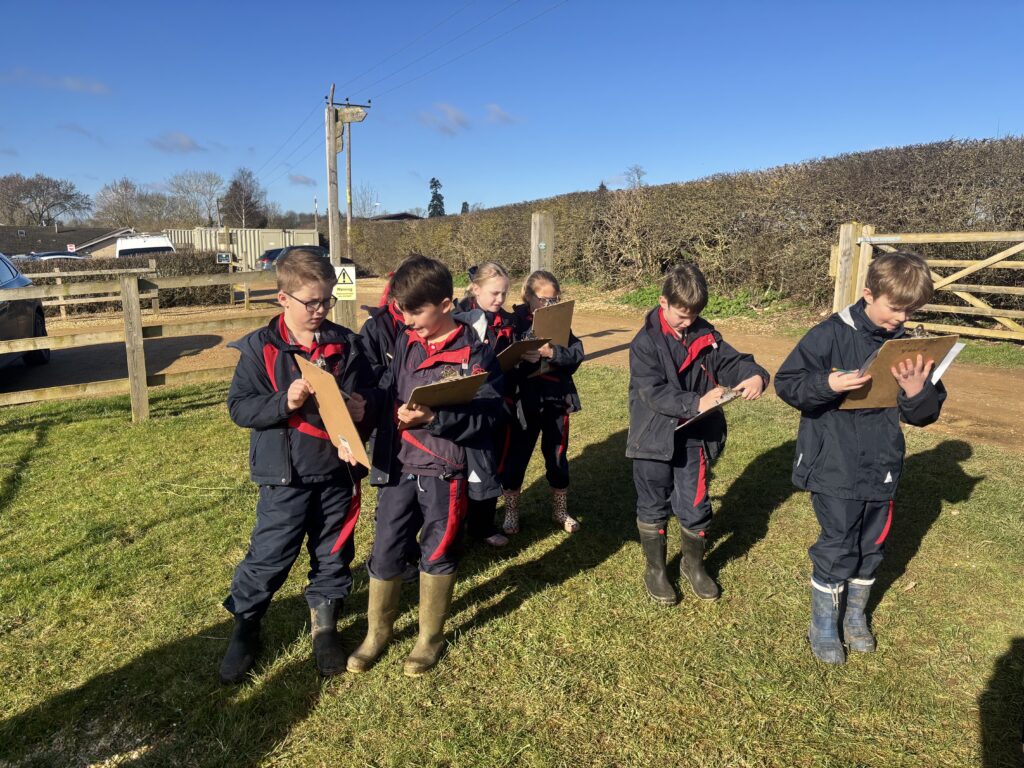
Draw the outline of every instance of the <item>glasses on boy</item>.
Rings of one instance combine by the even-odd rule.
[[[323,300],[316,300],[304,301],[297,298],[291,294],[284,292],[283,293],[291,298],[295,301],[303,305],[309,314],[313,314],[322,309],[329,310],[333,308],[337,302],[337,298],[333,297]]]

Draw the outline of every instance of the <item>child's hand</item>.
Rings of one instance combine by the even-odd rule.
[[[554,350],[549,342],[538,349],[538,355],[543,358],[550,359],[554,356]]]
[[[859,376],[859,371],[846,372],[842,371],[835,371],[828,376],[828,383],[831,389],[837,393],[843,393],[861,388],[870,381],[871,375]]]
[[[338,447],[338,453],[340,460],[353,466],[358,464],[357,460],[354,457],[349,448],[343,440]]]
[[[428,406],[411,406],[408,404],[402,404],[398,410],[397,414],[400,428],[407,429],[418,427],[428,423],[433,420],[434,412]]]
[[[357,393],[352,393],[346,403],[350,415],[355,422],[361,422],[365,416],[366,404],[366,399]]]
[[[714,406],[724,393],[725,392],[725,388],[719,386],[712,389],[699,399],[698,412],[703,413]]]
[[[933,359],[925,362],[922,355],[918,354],[915,362],[909,358],[892,367],[891,372],[907,397],[914,397],[922,391],[927,381],[934,363]]]
[[[760,397],[764,389],[764,381],[762,377],[757,374],[739,383],[734,389],[739,392],[744,400],[754,400]]]
[[[288,411],[295,411],[303,405],[310,395],[314,394],[314,390],[308,381],[300,378],[292,382],[287,391],[287,407]]]
[[[540,358],[539,351],[535,350],[530,350],[532,351],[525,352],[522,357],[521,362],[525,362],[533,364],[539,362]]]

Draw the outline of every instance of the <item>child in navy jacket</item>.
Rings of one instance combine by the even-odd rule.
[[[811,492],[812,504],[821,529],[818,539],[809,551],[812,562],[812,614],[809,637],[814,656],[827,663],[840,664],[846,659],[838,628],[842,593],[846,593],[842,638],[851,651],[872,652],[876,646],[865,612],[876,571],[881,562],[893,515],[893,502],[902,471],[905,444],[899,421],[920,427],[936,422],[946,395],[943,385],[929,380],[933,361],[907,360],[891,371],[901,385],[896,407],[886,408],[839,410],[844,393],[863,387],[871,378],[858,373],[865,360],[887,340],[905,336],[904,323],[913,311],[929,301],[934,287],[926,262],[915,254],[895,252],[880,257],[871,262],[862,299],[809,330],[779,369],[775,385],[780,399],[802,411],[792,477],[795,486]]]

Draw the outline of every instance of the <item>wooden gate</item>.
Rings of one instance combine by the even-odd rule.
[[[926,244],[960,244],[1001,243],[1010,245],[983,259],[927,259],[936,292],[950,294],[963,304],[933,303],[920,308],[921,312],[987,317],[992,319],[1002,327],[997,329],[928,322],[919,323],[927,330],[988,338],[1024,341],[1024,326],[1016,321],[1024,319],[1024,310],[994,308],[977,294],[1024,296],[1024,286],[990,285],[960,282],[980,271],[994,269],[1024,270],[1024,260],[1012,259],[1024,251],[1024,231],[994,232],[876,234],[873,226],[853,222],[841,225],[838,243],[832,247],[830,273],[835,279],[833,311],[838,311],[860,298],[865,285],[868,267],[876,249],[883,252],[892,252],[903,246]],[[954,270],[941,275],[938,270]]]

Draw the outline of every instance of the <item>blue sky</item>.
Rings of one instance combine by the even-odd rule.
[[[286,209],[311,210],[316,194],[323,212],[326,193],[322,106],[330,81],[338,83],[337,99],[374,100],[368,119],[354,128],[353,181],[375,188],[383,208],[394,212],[428,204],[430,176],[440,178],[449,213],[465,201],[491,206],[621,183],[624,169],[639,163],[653,185],[735,170],[761,168],[835,153],[946,139],[1024,134],[1017,39],[1024,20],[1024,4],[1017,2],[612,2],[608,0],[461,0],[426,2],[183,2],[7,3],[4,12],[5,46],[0,64],[0,173],[46,174],[71,180],[89,194],[119,176],[157,186],[179,170],[213,170],[228,178],[241,165],[255,170],[272,199]]]

